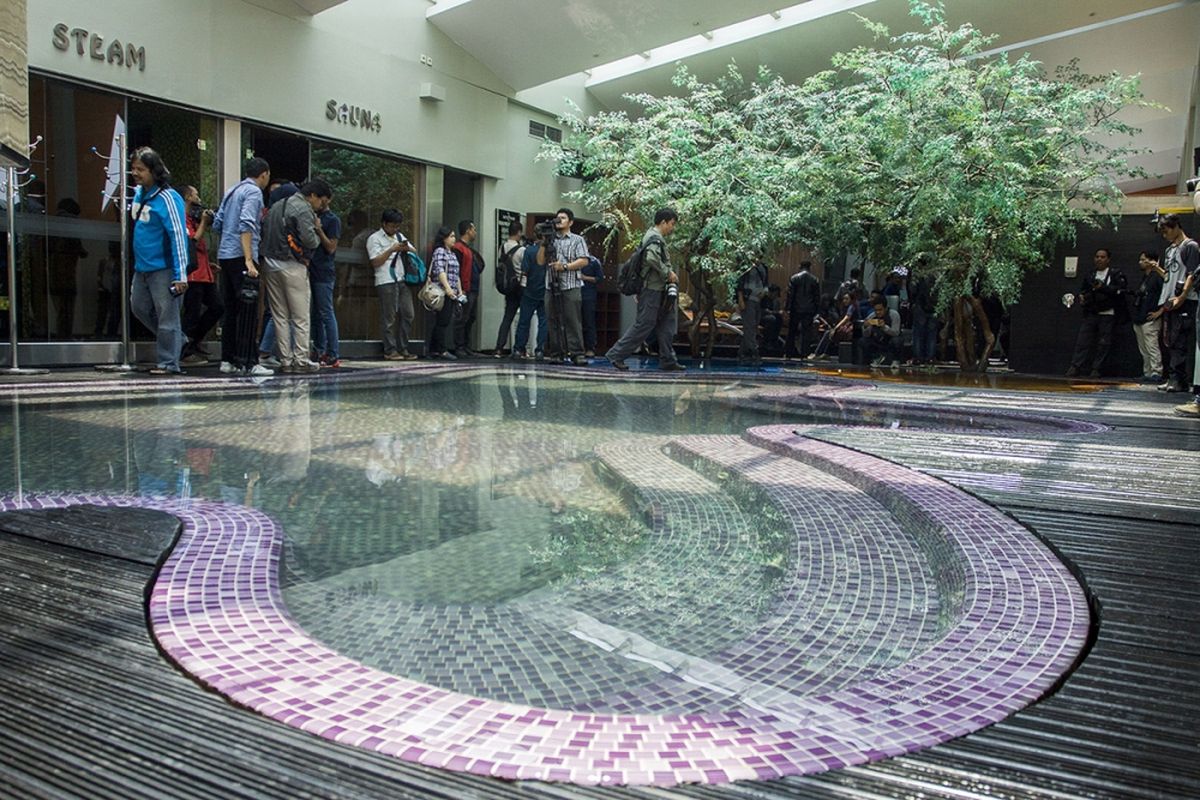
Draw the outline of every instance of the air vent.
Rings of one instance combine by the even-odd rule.
[[[529,124],[529,135],[535,138],[546,139],[560,144],[562,140],[562,130],[530,119]]]

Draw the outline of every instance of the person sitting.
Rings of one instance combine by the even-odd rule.
[[[884,366],[891,365],[900,356],[901,326],[899,311],[887,308],[887,302],[880,298],[874,302],[872,311],[863,322],[863,346],[864,354],[871,366]]]

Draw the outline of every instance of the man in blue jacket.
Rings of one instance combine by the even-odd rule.
[[[169,184],[170,174],[160,156],[152,149],[143,146],[132,155],[131,172],[136,188],[132,202],[134,275],[131,290],[131,305],[134,315],[156,335],[156,367],[151,370],[151,374],[180,374],[179,357],[184,341],[180,315],[183,294],[187,287],[186,267],[188,260],[185,206],[181,197]]]

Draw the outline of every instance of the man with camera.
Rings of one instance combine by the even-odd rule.
[[[877,296],[872,303],[872,310],[863,322],[863,330],[862,345],[864,354],[871,366],[889,366],[899,358],[901,345],[901,320],[898,310],[889,308],[882,296]]]
[[[588,263],[588,251],[584,238],[570,231],[575,218],[571,209],[559,208],[554,219],[552,233],[548,236],[542,223],[537,228],[542,241],[537,253],[538,264],[548,266],[547,275],[550,349],[555,358],[565,358],[578,366],[586,365],[582,332],[582,280],[581,271]]]
[[[1200,245],[1185,234],[1177,214],[1166,214],[1160,221],[1159,231],[1168,244],[1162,261],[1167,274],[1160,298],[1160,306],[1163,311],[1163,335],[1167,353],[1166,381],[1157,388],[1167,392],[1185,392],[1189,385],[1187,363],[1195,354],[1194,335],[1195,318],[1197,303],[1196,272],[1200,265]]]
[[[1110,266],[1110,251],[1106,248],[1099,248],[1094,255],[1094,269],[1081,285],[1076,301],[1081,307],[1083,315],[1071,364],[1066,375],[1072,377],[1079,375],[1087,364],[1091,355],[1089,377],[1098,377],[1111,347],[1117,305],[1126,292],[1127,286],[1125,275]]]
[[[219,291],[216,286],[216,274],[212,267],[209,257],[206,235],[215,213],[204,207],[198,191],[194,186],[185,185],[181,192],[185,205],[185,219],[188,237],[194,242],[189,251],[188,277],[189,289],[184,295],[183,310],[183,326],[186,342],[181,352],[181,365],[199,365],[208,363],[208,355],[203,346],[204,339],[222,317],[224,310]]]
[[[671,208],[663,208],[656,211],[654,225],[643,237],[642,245],[645,249],[642,265],[644,279],[641,291],[637,294],[637,315],[634,322],[605,355],[614,368],[623,371],[628,369],[625,360],[644,342],[652,330],[656,333],[661,369],[667,371],[685,371],[684,367],[678,363],[673,344],[677,328],[678,277],[670,265],[665,238],[675,230],[678,218],[677,212]]]

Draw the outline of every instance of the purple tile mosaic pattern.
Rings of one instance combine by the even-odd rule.
[[[280,597],[279,572],[284,533],[273,520],[254,509],[216,502],[77,495],[28,495],[0,500],[0,508],[47,508],[82,503],[151,507],[177,515],[185,524],[181,539],[164,565],[150,597],[151,628],[166,653],[201,683],[264,715],[325,738],[431,766],[497,777],[605,785],[711,783],[812,773],[889,757],[938,744],[994,723],[1039,698],[1070,668],[1085,643],[1090,618],[1083,592],[1067,569],[1035,537],[1000,513],[938,480],[866,455],[799,436],[788,425],[748,430],[749,443],[824,471],[870,495],[903,526],[939,536],[962,555],[962,602],[952,626],[913,658],[838,687],[791,698],[786,708],[663,715],[576,712],[524,706],[467,696],[368,668],[313,640],[293,622]]]

